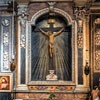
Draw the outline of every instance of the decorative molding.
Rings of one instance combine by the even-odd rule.
[[[74,80],[75,77],[73,76],[76,76],[72,73],[73,74],[72,78],[73,80],[71,81],[57,80],[59,81],[31,81],[28,83],[26,83],[30,86],[35,85],[60,85],[58,86],[64,85],[62,86],[67,85],[73,85],[74,87],[75,83],[76,82],[72,81]],[[31,74],[30,72],[29,74]],[[73,69],[74,69],[74,68],[73,67]]]
[[[28,86],[29,91],[30,90],[37,91],[43,91],[52,92],[61,91],[63,92],[68,91],[66,92],[71,91],[75,90],[75,86],[35,86],[31,85],[33,86]]]

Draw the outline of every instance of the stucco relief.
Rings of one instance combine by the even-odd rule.
[[[21,39],[20,46],[23,48],[25,48],[26,38],[25,40],[25,35],[23,34],[21,35]]]
[[[7,46],[9,41],[8,40],[8,36],[9,32],[5,32],[4,34],[3,32],[3,44]]]
[[[25,35],[26,31],[26,27],[27,15],[28,15],[27,12],[27,7],[19,7],[18,18],[19,18],[20,28],[20,34],[21,32],[20,41],[20,46],[21,48],[25,48],[26,42],[26,36]]]
[[[3,56],[3,67],[6,71],[7,70],[9,69],[8,62],[9,59],[8,58],[9,56],[7,51],[4,51]]]
[[[2,25],[5,26],[9,26],[10,23],[8,19],[3,19],[2,21]]]
[[[78,34],[77,37],[77,42],[78,48],[83,48],[83,34]]]
[[[3,55],[3,68],[6,70],[10,69],[9,68],[8,61],[9,63],[9,59],[8,56],[9,58],[8,50],[7,52],[4,48]],[[3,32],[3,43],[4,47],[8,47],[9,42],[8,37],[9,32],[5,32],[4,34]]]

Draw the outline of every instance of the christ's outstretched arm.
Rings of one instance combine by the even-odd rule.
[[[45,32],[43,29],[39,28],[42,34],[46,36],[48,36],[48,32]]]
[[[60,34],[61,34],[64,29],[63,27],[62,29],[57,32],[54,33],[54,36],[56,36]]]

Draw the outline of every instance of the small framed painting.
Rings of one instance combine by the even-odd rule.
[[[12,74],[10,73],[0,73],[0,92],[11,92],[12,86]]]

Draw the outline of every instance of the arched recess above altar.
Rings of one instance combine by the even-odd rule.
[[[40,34],[39,29],[38,29],[40,27],[41,29],[41,27],[43,28],[38,22],[39,19],[44,16],[48,16],[49,8],[44,8],[46,9],[43,9],[39,11],[33,15],[31,21],[29,21],[27,25],[28,25],[28,33],[26,37],[26,65],[27,63],[26,68],[27,71],[28,69],[27,78],[27,84],[30,85],[73,85],[77,84],[77,74],[74,73],[77,73],[77,38],[76,40],[77,36],[77,31],[75,27],[77,27],[77,25],[75,21],[76,20],[72,20],[71,16],[66,12],[60,9],[56,8],[54,8],[54,13],[58,15],[56,16],[60,16],[62,22],[66,21],[65,22],[66,26],[69,26],[71,30],[70,32],[71,32],[70,40],[69,40],[70,42],[71,51],[70,53],[72,54],[69,54],[71,58],[70,57],[71,62],[70,65],[71,63],[70,67],[72,68],[67,69],[69,62],[68,64],[68,59],[64,58],[66,59],[59,58],[60,60],[60,61],[64,62],[65,60],[65,63],[58,64],[64,66],[65,64],[65,68],[63,68],[63,70],[67,70],[65,71],[60,72],[58,71],[57,77],[59,73],[60,74],[63,73],[63,75],[67,77],[65,73],[68,73],[67,71],[70,70],[72,71],[68,74],[72,74],[69,76],[71,77],[70,79],[66,78],[65,79],[60,77],[61,78],[59,78],[55,81],[50,81],[46,80],[46,75],[48,73],[49,75],[49,69],[48,72],[46,73],[43,71],[43,68],[39,69],[37,69],[37,67],[39,68],[41,64],[41,63],[46,62],[50,62],[47,60],[43,60],[43,59],[39,61],[37,61],[41,58],[40,57],[42,57],[44,56],[37,54],[39,53],[41,54],[41,53],[40,49],[38,52],[38,49],[43,48],[40,45],[38,42],[38,40],[36,36],[32,36],[32,32],[34,33],[38,33],[38,35]],[[57,37],[58,39],[59,40],[60,40],[59,37],[63,38],[65,35],[65,37],[67,36],[66,33],[68,31],[64,30],[66,31],[62,33],[62,34]],[[40,40],[41,44],[43,42],[41,41],[47,39],[46,37],[41,34],[40,37],[38,37]],[[63,41],[65,45],[69,45],[67,43],[67,39],[69,39],[70,38],[68,36],[66,40],[64,37],[65,41]],[[36,76],[37,74],[37,77],[39,77],[43,76],[45,78],[36,78]],[[55,57],[57,62],[56,63],[59,63],[59,60],[57,61],[58,57]],[[38,47],[34,46],[35,44],[36,46],[36,43],[39,44],[39,46]],[[46,54],[45,56],[44,59],[48,59],[47,55]],[[32,52],[38,55],[31,54],[33,53]],[[39,48],[35,50],[34,49],[34,48]],[[39,56],[39,58],[35,58],[38,56]],[[33,60],[35,62],[32,62],[32,58]],[[37,65],[36,67],[32,67],[36,65]],[[45,76],[44,76],[41,74],[45,74]],[[43,38],[41,39],[40,38],[41,36]],[[39,73],[41,75],[39,76],[38,75]],[[44,47],[45,49],[48,47]],[[67,50],[65,49],[65,53]],[[40,24],[41,22],[43,26],[43,24],[41,21]],[[46,51],[45,50],[45,55],[46,53]],[[64,54],[66,55],[69,53]],[[56,69],[55,74],[57,71]],[[63,19],[65,20],[63,21],[62,19]],[[57,39],[54,40],[57,41]],[[47,42],[48,43],[46,40],[45,43]],[[37,73],[34,72],[37,71],[37,72]],[[33,40],[36,39],[35,41]],[[63,47],[65,48],[66,48],[67,47]],[[38,65],[36,64],[39,63]],[[40,72],[38,72],[39,71],[40,69]],[[39,27],[37,26],[40,25],[39,26]],[[35,28],[37,27],[38,27],[38,28]],[[62,68],[61,66],[60,68]],[[44,26],[45,28],[45,25]],[[58,50],[59,52],[59,49]],[[44,68],[45,70],[45,67]],[[57,70],[57,67],[56,68]]]

